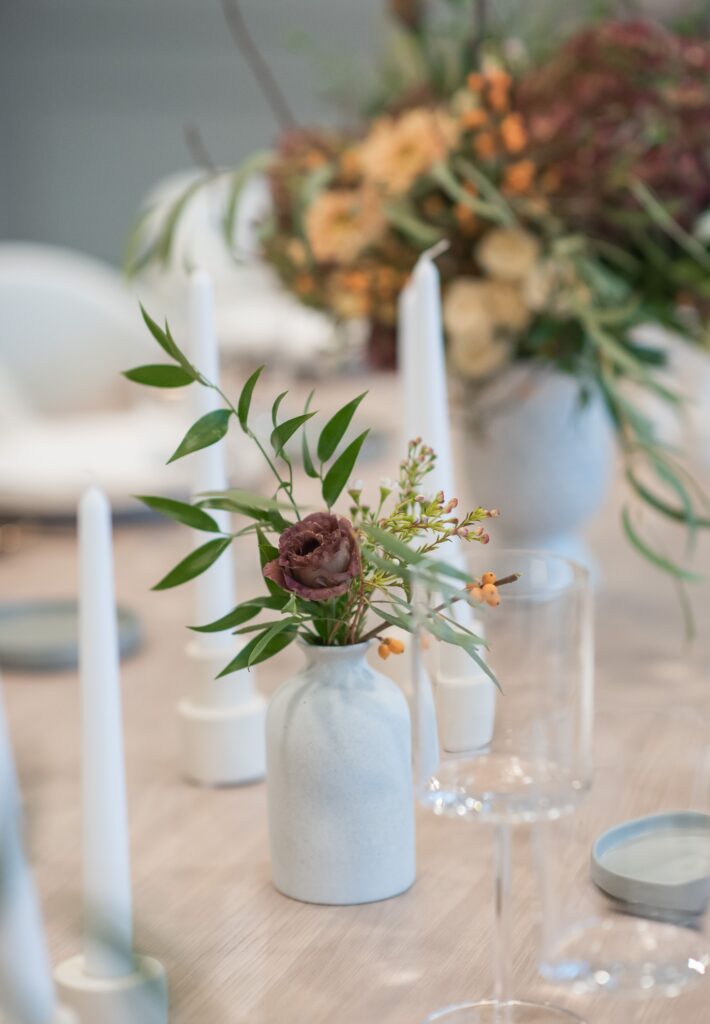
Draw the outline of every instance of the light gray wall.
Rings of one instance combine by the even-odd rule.
[[[276,131],[272,116],[226,29],[219,0],[0,0],[0,237],[55,242],[118,261],[126,230],[144,193],[158,178],[192,164],[182,135],[185,122],[196,122],[217,162],[236,160],[270,144]],[[339,70],[359,61],[365,68],[381,25],[380,2],[371,0],[241,0],[252,30],[302,121],[332,116],[332,108],[318,95],[329,77],[321,62],[303,51],[303,39]],[[294,51],[294,35],[299,36],[300,53]]]

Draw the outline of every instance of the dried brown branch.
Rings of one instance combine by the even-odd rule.
[[[222,0],[224,16],[235,43],[249,65],[256,81],[282,130],[291,130],[298,125],[287,100],[270,67],[257,46],[252,36],[237,0]]]

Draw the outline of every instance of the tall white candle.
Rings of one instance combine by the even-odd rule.
[[[55,993],[36,891],[22,848],[20,821],[20,803],[15,769],[6,722],[3,700],[0,694],[0,1015],[11,1024],[48,1024],[55,1019],[56,1008]]]
[[[404,391],[404,442],[419,435],[437,454],[436,467],[428,479],[428,485],[433,491],[443,490],[447,498],[455,496],[453,460],[451,441],[440,296],[440,278],[433,260],[425,253],[418,261],[408,284],[401,294],[399,312],[398,356]]]
[[[110,505],[104,493],[92,486],[82,497],[79,509],[80,585],[80,667],[82,710],[84,905],[84,957],[86,975],[100,979],[123,977],[135,970],[132,949],[132,913],[119,669],[119,656],[114,588]]]
[[[190,276],[188,298],[188,324],[191,356],[194,364],[206,378],[216,384],[220,383],[219,355],[214,323],[214,299],[211,279],[205,271],[197,270]],[[213,566],[195,580],[195,618],[197,623],[204,624],[217,620],[233,608],[236,602],[234,567],[231,549],[228,549]],[[227,489],[227,479],[224,440],[202,450],[193,455],[195,495]],[[223,405],[216,391],[201,386],[193,387],[195,398],[195,418],[199,418]],[[219,649],[233,642],[230,634],[200,634],[196,643],[204,650]],[[219,511],[210,512],[225,532],[231,529],[229,513]],[[205,535],[200,535],[195,542],[201,544],[205,542]]]
[[[403,392],[405,442],[419,435],[437,454],[436,467],[427,479],[427,489],[435,492],[441,490],[447,498],[457,497],[452,446],[441,303],[441,285],[439,273],[429,253],[424,253],[417,262],[410,280],[400,296],[398,327],[398,356]],[[440,675],[448,679],[487,680],[485,675],[462,649],[448,644],[442,644]],[[453,566],[465,569],[465,555],[461,541],[452,541],[442,553]],[[468,605],[461,602],[454,607],[454,615],[460,623],[468,628],[475,628],[472,611]]]

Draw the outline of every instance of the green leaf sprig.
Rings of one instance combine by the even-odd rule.
[[[251,429],[251,403],[264,368],[257,369],[245,382],[235,404],[193,366],[174,340],[167,323],[163,329],[143,310],[144,322],[170,362],[129,370],[125,376],[137,384],[159,387],[202,386],[216,391],[223,405],[192,424],[169,461],[185,458],[222,440],[233,423],[258,447],[274,479],[274,492],[267,496],[236,488],[197,496],[192,504],[165,497],[143,496],[139,498],[149,509],[209,536],[204,543],[192,551],[154,586],[157,591],[177,587],[209,569],[238,536],[255,537],[263,571],[278,558],[281,535],[300,524],[302,508],[295,495],[292,448],[299,443],[305,474],[318,482],[328,514],[346,490],[350,501],[350,536],[358,548],[358,569],[344,591],[326,600],[307,599],[264,573],[265,594],[245,600],[216,621],[191,627],[199,633],[231,632],[249,638],[221,675],[249,668],[284,650],[296,638],[313,645],[355,644],[382,637],[382,630],[395,625],[413,633],[414,623],[410,608],[413,578],[444,600],[430,611],[429,631],[441,640],[461,646],[488,673],[478,651],[484,641],[447,614],[452,603],[468,599],[469,576],[437,556],[448,541],[488,542],[484,522],[498,513],[478,507],[462,516],[456,515],[457,499],[427,492],[426,481],[435,466],[436,454],[417,437],[410,442],[396,482],[382,482],[376,504],[364,502],[361,488],[351,480],[369,430],[348,436],[366,392],[352,399],[326,421],[312,447],[306,429],[315,415],[310,394],[302,413],[284,418],[281,411],[288,392],[279,393],[271,408],[272,429],[267,443]],[[212,511],[229,512],[247,522],[235,532],[224,530]]]

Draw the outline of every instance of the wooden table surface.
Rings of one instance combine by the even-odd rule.
[[[184,784],[178,777],[175,703],[189,685],[190,667],[185,655],[185,625],[192,619],[189,588],[157,594],[148,589],[191,545],[186,529],[164,524],[116,528],[115,552],[118,598],[141,614],[145,629],[145,647],[123,666],[125,736],[138,948],[161,959],[169,972],[173,1024],[418,1024],[427,1013],[445,1004],[491,994],[491,835],[486,827],[438,820],[422,812],[418,816],[418,879],[411,892],[388,902],[352,908],[309,907],[282,897],[270,886],[264,784],[235,789],[205,790]],[[675,770],[672,756],[654,761],[654,735],[631,735],[638,710],[689,706],[704,712],[710,680],[710,639],[707,628],[710,595],[706,586],[693,591],[701,637],[692,650],[686,648],[673,588],[629,551],[618,530],[618,487],[590,532],[601,575],[597,605],[597,702],[601,743],[611,722],[650,763],[643,794],[645,802]],[[80,931],[79,697],[76,674],[24,675],[7,671],[4,682],[11,727],[27,810],[29,853],[37,873],[54,961],[78,952]],[[514,844],[515,931],[512,951],[516,995],[551,999],[600,1024],[704,1024],[710,1020],[710,986],[703,984],[674,1000],[577,997],[545,986],[536,978],[536,885],[523,829]],[[75,595],[77,558],[73,532],[27,530],[18,551],[0,558],[0,595],[3,600]],[[294,667],[300,655],[289,649],[258,673],[258,685],[268,694]],[[384,430],[397,404],[391,380],[373,384],[375,418]],[[399,460],[394,430],[363,474],[375,480]],[[608,792],[596,790],[592,806],[608,809],[618,802],[621,780],[609,785]],[[257,592],[257,574],[250,553],[244,555],[244,597]],[[331,403],[357,392],[353,381],[323,386]],[[710,568],[707,545],[698,550],[698,563]]]

